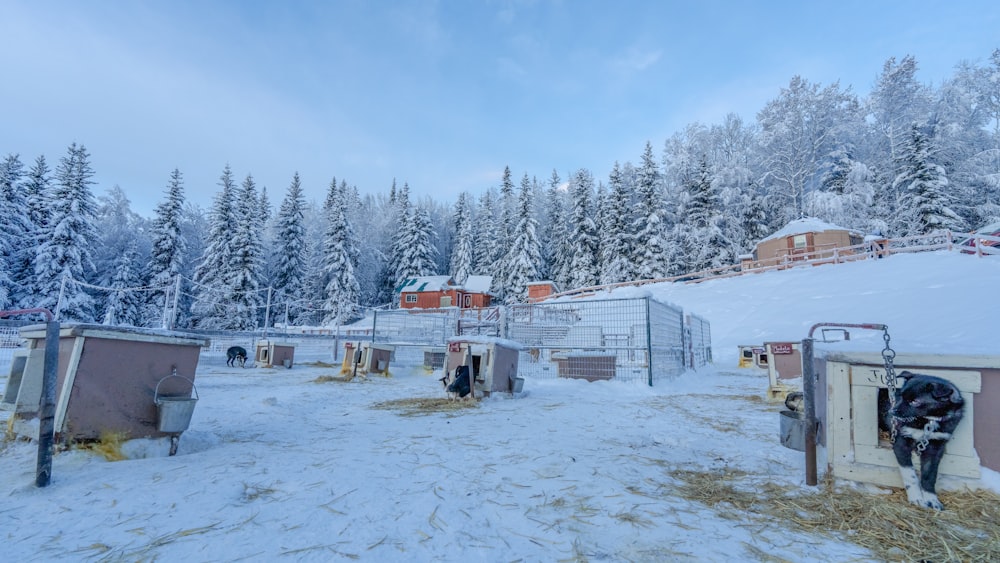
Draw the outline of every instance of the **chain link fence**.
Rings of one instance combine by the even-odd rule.
[[[366,341],[393,346],[395,350],[392,361],[394,365],[440,368],[450,338],[458,336],[486,336],[512,340],[521,345],[519,372],[526,377],[548,378],[563,377],[593,380],[609,379],[650,384],[679,375],[687,368],[696,368],[711,362],[711,340],[709,323],[698,315],[686,314],[680,308],[645,297],[621,299],[576,299],[480,309],[390,310],[376,312],[371,326],[317,330],[321,334],[304,334],[275,330],[246,332],[186,330],[182,332],[208,337],[210,344],[201,350],[200,363],[207,366],[225,366],[228,347],[240,346],[246,349],[251,366],[256,355],[256,344],[263,339],[294,346],[295,362],[340,363],[346,342]],[[23,344],[18,329],[29,322],[2,320],[0,326],[0,370],[10,365],[14,349]]]
[[[552,378],[556,377],[579,378],[591,381],[611,379],[652,384],[656,381],[677,376],[685,370],[685,345],[684,314],[682,309],[647,298],[583,300],[517,305],[508,308],[507,337],[527,348],[521,354],[518,372],[528,377]]]

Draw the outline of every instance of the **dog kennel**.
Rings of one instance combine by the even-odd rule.
[[[801,391],[802,363],[800,342],[764,342],[764,349],[767,359],[766,366],[769,378],[769,385],[767,395],[767,399],[772,402],[782,402],[789,393],[795,391]]]
[[[519,392],[524,380],[518,376],[518,361],[521,347],[515,342],[486,337],[451,338],[448,343],[448,353],[444,368],[446,377],[454,373],[459,366],[469,366],[474,384],[471,387],[472,397],[487,397],[496,392],[512,393]]]
[[[816,353],[816,412],[819,423],[818,442],[826,447],[827,471],[834,477],[886,486],[901,487],[902,481],[889,437],[879,432],[878,389],[887,389],[885,366],[881,354],[860,352],[836,353]],[[961,392],[965,401],[963,418],[947,445],[939,469],[939,475],[957,479],[971,488],[979,488],[980,466],[1000,472],[1000,437],[996,431],[1000,426],[1000,356],[982,356],[899,354],[894,363],[896,374],[904,371],[941,377],[955,384]]]
[[[389,364],[394,352],[394,346],[361,341],[362,342],[344,342],[345,352],[340,373],[344,375],[367,374],[377,374],[389,377]]]
[[[158,409],[155,401],[156,395],[175,397],[190,397],[201,348],[208,346],[209,340],[203,337],[169,331],[84,324],[63,324],[60,329],[54,422],[56,439],[63,442],[99,439],[103,433],[122,434],[129,438],[169,436],[158,428]],[[46,325],[31,325],[20,329],[20,336],[27,340],[27,347],[15,354],[4,397],[12,405],[11,430],[17,435],[37,439],[38,435]],[[173,374],[184,376],[170,378],[157,388],[162,379]]]
[[[262,367],[283,366],[290,369],[293,365],[295,344],[287,342],[277,342],[273,340],[263,339],[256,342],[255,364]]]

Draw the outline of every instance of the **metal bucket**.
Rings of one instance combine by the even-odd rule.
[[[805,436],[807,424],[805,418],[799,413],[787,410],[780,411],[780,439],[782,446],[799,451],[805,451]]]
[[[192,380],[180,376],[172,375],[161,379],[158,383],[154,392],[154,402],[157,406],[158,414],[157,420],[158,424],[158,431],[166,433],[182,433],[188,428],[198,397],[197,391]],[[159,397],[158,391],[160,384],[169,377],[179,377],[191,382],[194,397]]]
[[[512,393],[521,393],[523,388],[524,378],[519,376],[517,376],[512,378]]]

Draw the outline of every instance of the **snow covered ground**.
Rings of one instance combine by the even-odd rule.
[[[657,386],[569,380],[528,380],[520,397],[487,399],[476,407],[428,414],[408,411],[398,400],[442,397],[440,384],[418,367],[392,366],[393,377],[351,382],[315,381],[337,370],[298,363],[292,370],[201,366],[196,381],[200,397],[190,429],[181,436],[178,456],[166,457],[167,441],[137,440],[124,444],[128,460],[112,462],[90,451],[75,450],[56,454],[51,485],[41,490],[33,486],[36,446],[13,440],[0,445],[0,511],[4,560],[321,561],[734,561],[866,561],[878,558],[847,540],[797,531],[778,520],[724,518],[717,510],[678,495],[673,471],[742,471],[756,479],[805,489],[803,454],[779,445],[777,408],[761,400],[767,387],[766,373],[737,368],[737,345],[774,340],[800,340],[815,322],[887,323],[897,352],[995,353],[996,282],[1000,277],[1000,260],[941,252],[753,275],[692,285],[679,284],[620,290],[622,295],[649,292],[711,321],[716,364]],[[883,346],[880,333],[857,333],[843,346],[878,351]],[[1000,492],[1000,477],[986,470],[986,483]]]

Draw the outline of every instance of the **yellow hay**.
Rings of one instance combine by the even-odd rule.
[[[845,487],[835,487],[829,478],[821,488],[813,489],[748,482],[745,473],[732,471],[673,470],[669,474],[680,482],[679,493],[682,497],[710,506],[725,518],[740,519],[751,518],[762,522],[779,522],[801,531],[830,536],[864,547],[885,561],[1000,561],[1000,496],[988,491],[943,492],[939,495],[947,509],[941,512],[919,508],[908,503],[903,491],[897,490],[885,495],[876,495]]]
[[[478,408],[479,404],[478,400],[457,400],[446,398],[409,398],[382,402],[372,405],[373,409],[401,411],[400,416],[421,416],[439,413],[452,413],[465,410]]]

